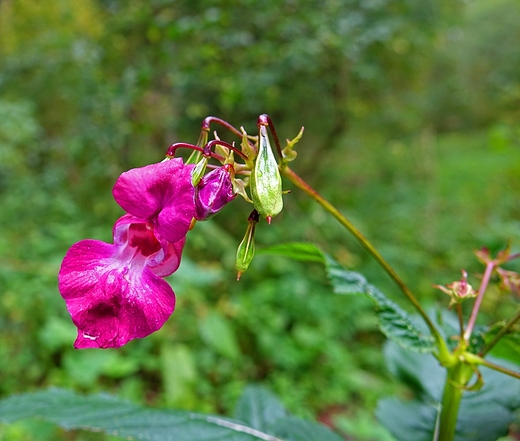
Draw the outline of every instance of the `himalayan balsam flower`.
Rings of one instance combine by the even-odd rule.
[[[231,165],[225,165],[214,170],[203,176],[199,183],[195,188],[195,218],[198,220],[206,220],[218,213],[225,205],[236,197],[233,187],[231,176]]]
[[[171,243],[155,235],[151,223],[133,217],[126,214],[116,222],[113,230],[114,244],[89,239],[78,242],[69,249],[63,261],[59,274],[59,289],[74,323],[78,329],[78,336],[74,344],[74,348],[114,348],[122,346],[132,339],[144,337],[161,328],[175,309],[175,296],[171,286],[161,278],[171,274],[178,268],[185,239]]]
[[[131,170],[122,174],[114,186],[113,195],[119,205],[129,213],[118,220],[113,229],[114,245],[96,240],[84,240],[72,246],[65,256],[59,275],[59,289],[78,331],[78,336],[74,346],[78,348],[108,347],[119,347],[136,338],[142,338],[159,329],[173,312],[175,305],[175,295],[169,284],[161,279],[171,274],[179,267],[181,254],[190,223],[195,214],[194,191],[191,181],[191,165],[184,165],[182,159],[177,158]]]

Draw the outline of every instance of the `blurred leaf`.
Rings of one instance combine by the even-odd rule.
[[[329,256],[325,255],[326,263],[326,269],[329,280],[333,287],[334,292],[337,294],[353,294],[364,293],[367,285],[367,281],[365,277],[358,273],[346,270],[336,261]]]
[[[240,352],[236,336],[232,327],[227,319],[217,311],[211,311],[202,319],[199,325],[200,334],[204,341],[218,353],[233,360],[237,360],[239,358]]]
[[[77,332],[75,327],[70,320],[66,320],[58,317],[50,317],[39,331],[38,337],[40,342],[51,351],[54,351],[59,348],[71,346],[71,342],[75,340]]]
[[[286,417],[288,413],[283,405],[276,396],[263,387],[250,385],[246,387],[243,393],[240,397],[235,407],[234,418],[242,421],[252,428],[263,431],[267,430],[270,424],[280,418]]]
[[[520,365],[520,331],[516,330],[514,332],[504,335],[499,341],[493,348],[490,355],[503,359],[508,360],[517,364]],[[501,328],[494,327],[491,332],[484,336],[484,340],[488,343]]]
[[[82,396],[70,391],[55,389],[10,397],[0,401],[0,422],[7,423],[34,417],[50,421],[68,430],[79,429],[105,432],[109,434],[139,440],[174,441],[200,441],[222,439],[233,441],[251,441],[255,440],[278,441],[276,437],[250,428],[227,418],[184,411],[157,410],[136,405],[109,395],[98,395]]]
[[[86,350],[67,352],[64,357],[64,366],[68,374],[78,385],[85,386],[91,386],[97,379],[100,375],[106,375],[112,378],[121,378],[133,373],[138,369],[138,361],[126,358],[120,353],[115,351],[107,350],[102,351],[94,349],[86,349]]]
[[[271,430],[278,436],[288,441],[343,441],[343,438],[338,435],[325,426],[318,423],[312,422],[291,416],[276,420],[271,426]]]
[[[396,344],[391,342],[387,342],[384,347],[384,354],[386,363],[389,370],[394,376],[413,390],[416,396],[425,397],[424,400],[440,401],[446,371],[437,361],[432,354],[417,354],[403,348]]]
[[[324,262],[324,254],[317,246],[311,243],[301,243],[295,242],[293,243],[287,243],[275,245],[257,250],[257,254],[271,254],[284,256],[295,260],[319,262]]]
[[[282,406],[275,397],[259,388],[253,387],[245,391],[246,396],[240,399],[238,413],[258,426],[270,426],[264,430],[246,425],[238,421],[216,416],[176,410],[159,410],[139,406],[106,394],[98,395],[82,396],[70,391],[55,389],[9,397],[0,401],[0,422],[9,423],[28,418],[38,418],[55,423],[68,430],[75,429],[102,431],[112,435],[139,440],[176,441],[198,441],[222,439],[233,441],[251,441],[255,440],[274,441],[342,441],[340,437],[324,426],[320,424],[288,416]]]
[[[410,401],[406,402],[396,398],[385,398],[379,401],[376,413],[378,418],[381,422],[392,434],[398,441],[432,441],[434,429],[438,411],[434,403],[426,404],[420,401]]]
[[[180,344],[172,346],[164,343],[161,350],[161,367],[163,383],[165,391],[165,401],[168,406],[186,408],[192,408],[196,401],[193,389],[193,384],[198,376],[193,358],[192,352],[188,346]]]
[[[238,401],[235,410],[234,417],[246,423],[253,428],[268,433],[272,433],[281,438],[288,441],[341,441],[342,438],[323,425],[291,416],[287,412],[285,408],[278,398],[265,389],[259,386],[248,386]]]

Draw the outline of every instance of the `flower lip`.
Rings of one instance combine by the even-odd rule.
[[[78,329],[78,336],[75,343],[75,348],[113,348],[122,346],[132,339],[144,337],[160,329],[175,309],[175,295],[171,287],[161,278],[171,274],[178,268],[185,238],[173,244],[154,234],[153,227],[145,221],[126,215],[117,221],[114,227],[114,244],[88,239],[74,244],[66,254],[59,272],[59,289],[74,323]]]

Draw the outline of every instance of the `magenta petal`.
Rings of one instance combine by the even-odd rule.
[[[131,255],[136,248],[117,246],[94,240],[84,240],[72,246],[64,258],[59,275],[59,288],[74,323],[78,329],[78,337],[75,343],[75,348],[113,348],[122,346],[132,339],[144,337],[159,329],[173,312],[175,305],[175,295],[169,284],[158,277],[145,265],[146,257],[138,255],[136,259]]]
[[[170,242],[176,242],[186,235],[195,210],[193,199],[194,190],[191,181],[191,175],[192,165],[184,165],[181,158],[176,158],[127,171],[120,176],[113,189],[113,195],[118,204],[128,213],[138,218],[156,223],[155,227],[160,235]]]

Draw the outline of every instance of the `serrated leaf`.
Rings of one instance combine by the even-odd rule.
[[[425,334],[413,323],[408,314],[397,305],[386,297],[383,293],[373,286],[367,283],[366,279],[361,274],[354,272],[345,270],[341,265],[328,255],[325,255],[327,273],[335,293],[340,294],[354,294],[363,293],[373,300],[376,305],[376,311],[379,321],[379,325],[381,330],[386,336],[404,347],[417,352],[431,352],[435,349],[434,340],[429,334]]]
[[[247,387],[239,399],[235,407],[234,418],[243,422],[254,429],[262,430],[266,430],[270,424],[280,418],[286,417],[289,414],[283,405],[276,396],[264,388],[252,385]]]
[[[424,334],[412,321],[409,315],[396,304],[390,300],[382,293],[377,289],[371,285],[367,285],[365,292],[375,303],[381,331],[390,339],[397,343],[401,346],[415,352],[432,352],[435,348],[435,343],[433,337],[428,334]]]
[[[82,429],[94,431],[102,431],[112,435],[125,438],[130,437],[136,440],[159,441],[202,441],[222,439],[233,441],[280,441],[277,437],[249,427],[237,421],[223,417],[182,411],[152,409],[133,404],[109,395],[97,395],[83,396],[67,390],[53,389],[45,391],[13,396],[0,401],[0,422],[9,423],[28,418],[37,418],[52,422],[68,430],[75,429]]]
[[[329,280],[336,294],[356,294],[365,293],[365,289],[367,285],[365,277],[358,273],[346,270],[336,261],[329,256],[325,254],[326,269]]]
[[[323,263],[324,261],[324,254],[317,246],[311,243],[304,243],[296,242],[294,243],[287,243],[275,245],[257,250],[257,253],[262,254],[271,254],[284,256],[295,260],[304,261],[311,261]]]

